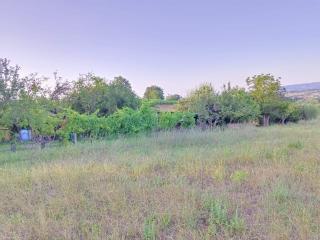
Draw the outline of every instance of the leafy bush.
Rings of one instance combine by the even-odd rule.
[[[236,122],[237,123],[244,122],[253,121],[257,120],[260,114],[261,114],[259,105],[245,90],[241,88],[235,87],[236,88],[231,88],[223,91],[219,97],[219,103],[221,111],[221,117],[225,123],[232,123]]]
[[[209,199],[205,202],[204,206],[208,212],[209,216],[208,217],[208,232],[209,238],[213,237],[217,232],[222,232],[220,231],[228,230],[231,235],[238,234],[236,233],[241,233],[245,228],[245,222],[243,218],[239,216],[238,211],[238,209],[236,209],[233,215],[229,216],[228,212],[229,212],[226,204],[222,201],[214,199]]]
[[[34,135],[38,135],[36,134],[43,135],[54,135],[55,129],[56,124],[57,126],[57,120],[54,115],[50,113],[40,105],[35,102],[30,101],[26,99],[22,100],[19,100],[11,102],[6,109],[2,115],[0,120],[2,125],[8,128],[13,132],[17,132],[24,128],[28,129],[32,129]]]
[[[113,135],[122,134],[134,134],[142,132],[149,131],[153,129],[157,126],[157,117],[156,112],[144,105],[137,111],[129,108],[126,108],[119,110],[106,119],[109,129],[109,133]]]
[[[195,125],[195,120],[194,115],[193,113],[185,112],[172,112],[174,113],[168,112],[163,112],[159,114],[159,128],[162,129],[167,129],[165,130],[171,129],[176,127],[180,127],[187,128],[191,127]]]

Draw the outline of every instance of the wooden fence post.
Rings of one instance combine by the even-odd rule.
[[[42,141],[41,144],[41,149],[44,149],[45,147],[45,141]]]
[[[73,144],[77,144],[77,134],[76,133],[72,133],[71,136],[71,140]]]
[[[16,152],[16,144],[15,143],[11,143],[11,150],[12,152]]]

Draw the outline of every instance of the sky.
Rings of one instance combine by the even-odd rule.
[[[77,79],[80,74],[91,72],[109,79],[120,75],[128,79],[136,93],[142,96],[146,87],[152,85],[162,86],[166,94],[179,94],[184,95],[202,83],[209,82],[219,91],[223,84],[229,82],[233,85],[245,86],[245,79],[249,76],[262,73],[269,73],[282,78],[282,85],[295,83],[316,82],[320,80],[320,0],[167,0],[0,0],[0,58],[9,58],[12,64],[20,64],[22,74],[37,72],[41,75],[53,77],[52,73],[57,70],[62,77],[71,80]]]

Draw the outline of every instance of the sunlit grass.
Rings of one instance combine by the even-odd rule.
[[[313,121],[285,126],[274,126],[267,128],[245,126],[239,129],[213,130],[208,131],[192,130],[180,132],[153,133],[148,136],[121,138],[111,141],[98,141],[43,150],[35,150],[0,153],[0,239],[320,239],[320,121]]]

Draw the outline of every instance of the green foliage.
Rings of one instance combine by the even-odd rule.
[[[68,109],[63,110],[56,115],[59,120],[59,127],[57,131],[57,136],[64,140],[70,139],[70,133],[76,133],[83,136],[90,137],[98,137],[104,135],[105,132],[101,131],[103,130],[105,125],[103,119],[105,118],[100,118],[95,114],[87,115],[78,113],[72,110]]]
[[[280,98],[273,101],[274,102],[269,102],[269,104],[264,106],[265,113],[267,112],[270,116],[272,122],[279,122],[283,124],[287,122],[287,121],[296,122],[301,119],[301,111],[299,107],[296,103],[286,99],[282,99]],[[268,106],[268,110],[266,110],[267,108]]]
[[[172,223],[172,219],[170,214],[166,213],[167,214],[163,214],[161,217],[160,215],[159,224],[161,228],[161,229],[165,229],[169,228],[169,227]]]
[[[142,132],[150,131],[157,126],[157,116],[156,112],[147,106],[143,105],[138,111],[128,108],[125,108],[118,111],[109,117],[107,119],[107,124],[109,127],[110,134],[116,135],[119,134],[134,134]]]
[[[270,74],[259,74],[261,75],[256,75],[252,77],[247,78],[246,82],[249,87],[251,94],[256,101],[260,104],[268,103],[268,102],[273,100],[276,98],[280,95],[281,86],[280,82],[280,78],[276,78]]]
[[[297,142],[293,142],[288,144],[288,148],[295,149],[303,149],[304,146],[302,142],[300,141],[295,141]]]
[[[72,83],[64,81],[54,73],[56,84],[52,90],[45,88],[42,84],[46,78],[33,74],[20,79],[18,66],[11,66],[9,60],[0,58],[0,125],[9,129],[11,135],[18,133],[20,129],[25,128],[32,130],[34,136],[45,136],[68,140],[71,133],[76,133],[81,136],[93,138],[126,134],[136,134],[160,129],[189,128],[197,124],[203,126],[214,126],[229,123],[237,123],[255,121],[263,115],[264,124],[270,121],[280,123],[295,122],[301,119],[309,120],[318,116],[318,105],[310,103],[299,103],[287,100],[281,95],[280,80],[269,74],[257,75],[247,79],[247,83],[250,89],[250,93],[238,87],[231,88],[230,84],[220,93],[216,92],[211,84],[207,83],[192,91],[185,99],[176,94],[170,95],[164,101],[163,90],[157,86],[151,86],[147,88],[142,102],[134,92],[128,80],[120,76],[108,81],[92,74],[81,75],[78,80]],[[160,104],[177,104],[179,112],[164,112],[156,113],[155,108],[162,110],[168,107],[159,108]],[[1,139],[8,138],[8,132],[3,132],[0,137]]]
[[[247,79],[246,81],[249,88],[252,96],[257,102],[260,106],[263,116],[263,123],[265,126],[269,126],[270,116],[276,108],[278,102],[281,95],[281,88],[280,79],[275,77],[270,74],[259,74]]]
[[[274,188],[272,194],[273,197],[276,202],[280,204],[285,202],[289,199],[290,195],[290,192],[287,186],[283,184],[277,184]]]
[[[229,231],[231,234],[235,234],[243,232],[245,229],[245,223],[244,219],[239,216],[238,211],[237,209],[235,213],[230,220],[228,227]]]
[[[76,111],[80,113],[91,114],[97,111],[99,116],[103,116],[110,115],[115,112],[119,109],[126,107],[128,107],[136,109],[139,105],[139,100],[136,94],[134,93],[128,80],[120,76],[115,78],[109,84],[102,78],[96,76],[92,74],[88,74],[86,75],[82,75],[74,85],[74,89],[68,98],[68,101],[71,107]]]
[[[245,224],[244,219],[240,217],[237,209],[235,212],[231,217],[229,216],[228,211],[227,205],[222,201],[213,199],[208,199],[205,203],[205,207],[209,214],[208,224],[209,223],[208,229],[208,233],[209,237],[215,236],[214,235],[218,232],[220,232],[225,230],[229,231],[232,235],[237,233],[241,233],[245,228]]]
[[[174,113],[168,112],[161,112],[163,113],[159,113],[159,128],[162,129],[166,129],[166,130],[175,128],[176,127],[189,128],[195,125],[195,120],[194,115],[193,113],[185,112],[172,112]]]
[[[143,234],[144,240],[155,240],[156,238],[156,217],[153,215],[149,217],[145,220],[143,231]]]
[[[36,102],[26,99],[22,99],[20,100],[12,101],[7,107],[0,120],[2,125],[8,128],[13,132],[17,132],[21,129],[24,128],[28,129],[32,129],[34,134],[49,135],[54,135],[54,129],[57,124],[57,120],[54,115],[52,115]]]
[[[157,124],[157,114],[149,107],[144,105],[138,110],[134,110],[130,108],[124,108],[117,111],[113,114],[108,117],[98,117],[96,113],[88,115],[78,113],[72,110],[68,109],[61,112],[57,115],[60,121],[60,127],[57,132],[58,136],[59,136],[63,139],[68,139],[71,133],[76,133],[82,136],[93,138],[102,137],[109,135],[115,136],[121,134],[127,134],[127,135],[150,131],[156,128]]]
[[[147,87],[144,94],[144,98],[147,99],[164,99],[164,95],[163,90],[161,87],[153,85],[154,86]]]
[[[13,100],[17,99],[21,91],[24,87],[24,83],[22,79],[19,78],[19,69],[21,69],[17,66],[11,66],[9,60],[4,58],[4,59],[0,58],[0,109],[3,109],[10,100]]]
[[[197,114],[199,118],[199,122],[203,124],[207,124],[215,126],[221,121],[221,118],[219,106],[219,96],[214,90],[211,84],[206,83],[202,85],[198,88],[190,93],[187,97],[180,100],[178,104],[178,109],[181,111],[185,111],[192,112]]]
[[[242,122],[254,121],[257,120],[260,114],[260,108],[256,101],[242,88],[234,87],[236,88],[232,88],[226,89],[221,93],[219,100],[221,111],[221,117],[225,123]]]
[[[241,170],[237,170],[235,171],[231,174],[230,178],[233,182],[240,183],[246,181],[248,177],[248,173],[245,171]]]
[[[237,87],[225,89],[220,95],[214,91],[213,87],[209,84],[204,84],[194,91],[190,93],[187,97],[179,101],[178,108],[182,111],[187,111],[197,113],[201,123],[206,123],[210,125],[215,125],[223,123],[242,122],[254,121],[259,118],[260,112],[260,108],[256,101],[243,89]]]
[[[209,213],[209,222],[210,224],[214,224],[220,226],[222,226],[227,225],[228,221],[227,207],[226,206],[222,201],[214,200],[212,200],[206,203],[206,208],[208,209]]]

